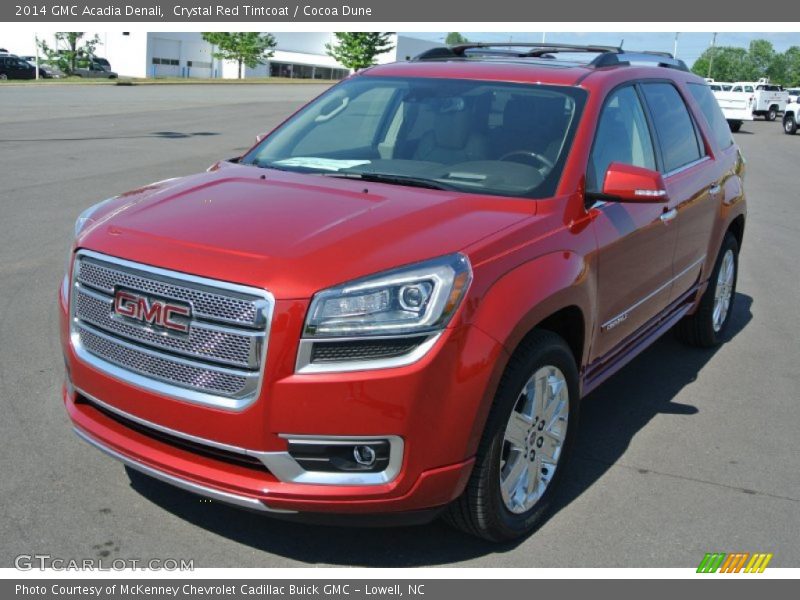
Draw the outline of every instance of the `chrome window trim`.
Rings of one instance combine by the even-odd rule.
[[[363,336],[320,338],[300,338],[295,368],[295,372],[301,374],[338,373],[376,370],[394,368],[410,365],[422,359],[433,347],[442,335],[442,331],[430,335],[427,339],[409,353],[400,356],[388,358],[319,363],[311,363],[312,350],[315,343],[345,342],[379,340],[390,340],[419,337],[426,334],[417,333],[390,336]]]
[[[250,405],[260,396],[263,386],[271,326],[275,304],[274,296],[267,290],[187,274],[133,262],[85,249],[79,249],[72,258],[69,300],[70,344],[77,357],[86,364],[124,383],[177,400],[232,411],[241,411]],[[256,370],[243,370],[184,359],[172,354],[154,351],[148,346],[129,343],[118,337],[112,337],[84,322],[78,323],[75,314],[75,295],[72,291],[79,285],[77,279],[79,272],[80,259],[83,255],[99,261],[120,265],[134,271],[156,274],[167,280],[180,280],[213,289],[222,294],[226,291],[233,291],[261,301],[257,307],[257,322],[264,324],[258,331],[250,326],[249,330],[264,335],[260,350],[260,367]],[[246,376],[255,379],[255,385],[247,388],[248,392],[246,396],[235,398],[217,395],[171,384],[118,366],[92,354],[82,346],[76,330],[77,326],[85,327],[93,333],[121,345],[127,345],[140,352],[152,354],[161,358],[199,368]]]
[[[389,483],[396,478],[402,467],[404,448],[403,438],[395,435],[371,436],[319,436],[303,434],[279,434],[282,439],[307,443],[347,444],[360,441],[367,442],[378,440],[388,441],[390,446],[390,456],[389,463],[384,471],[372,473],[345,473],[310,471],[303,469],[287,451],[258,451],[214,441],[160,425],[134,415],[113,406],[77,388],[73,388],[77,393],[106,410],[145,427],[199,444],[242,455],[256,458],[264,464],[265,468],[281,482],[326,485],[379,485]]]
[[[682,166],[665,173],[661,176],[665,179],[690,169],[706,161],[710,161],[711,157],[707,154],[693,161]]]
[[[187,491],[225,503],[263,512],[294,514],[298,511],[271,508],[259,499],[240,495],[208,487],[167,473],[144,464],[132,458],[127,457],[92,437],[78,427],[72,428],[77,436],[87,443],[111,457],[134,469],[154,478]],[[263,491],[268,494],[268,489]]]
[[[646,302],[681,278],[697,266],[705,261],[707,255],[703,255],[702,257],[691,264],[678,274],[669,279],[669,280],[648,294],[620,313],[603,323],[601,327],[601,331],[607,331],[626,318],[633,311],[638,308]]]

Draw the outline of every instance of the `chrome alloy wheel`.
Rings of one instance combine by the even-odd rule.
[[[735,275],[735,261],[733,251],[729,248],[725,253],[719,270],[714,295],[714,301],[712,319],[713,328],[715,332],[719,332],[725,322],[730,306],[734,289]]]
[[[516,514],[524,513],[531,509],[545,492],[555,473],[566,436],[569,410],[569,393],[566,379],[561,370],[553,366],[544,366],[536,371],[523,388],[511,413],[504,435],[500,469],[500,487],[503,500],[507,509]]]

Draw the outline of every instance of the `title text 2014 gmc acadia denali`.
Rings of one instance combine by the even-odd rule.
[[[443,512],[450,523],[491,541],[515,538],[533,530],[547,510],[575,440],[580,399],[672,327],[692,346],[719,344],[731,317],[745,217],[742,157],[708,85],[668,55],[623,53],[619,48],[548,45],[490,47],[477,44],[433,50],[410,61],[368,69],[335,86],[300,110],[239,158],[218,162],[205,173],[154,183],[95,205],[78,218],[71,261],[60,292],[61,329],[67,370],[63,399],[78,436],[131,468],[215,500],[286,517],[342,521],[345,515],[420,520]]]

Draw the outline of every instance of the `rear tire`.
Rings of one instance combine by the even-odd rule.
[[[777,108],[773,106],[769,108],[769,109],[765,114],[765,119],[770,122],[775,120],[777,116]]]
[[[579,401],[578,371],[571,350],[560,336],[548,331],[534,330],[521,344],[510,360],[498,388],[477,453],[474,468],[464,493],[447,508],[444,517],[448,523],[467,533],[494,542],[510,540],[529,534],[539,526],[551,507],[553,495],[563,475],[577,432]]]
[[[791,114],[785,114],[783,120],[783,127],[785,134],[792,135],[796,134],[798,128],[796,120],[794,115],[790,113]]]
[[[728,121],[729,127],[731,131],[735,133],[740,131],[742,125],[742,121]]]
[[[732,233],[726,233],[706,290],[695,313],[682,319],[675,328],[676,335],[683,342],[691,346],[707,348],[719,345],[723,339],[733,311],[738,273],[738,243]]]

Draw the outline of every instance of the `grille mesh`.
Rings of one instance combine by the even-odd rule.
[[[378,340],[372,340],[337,342],[318,342],[314,344],[311,356],[311,363],[322,363],[392,358],[405,355],[413,350],[426,340],[426,336],[419,337]]]
[[[106,331],[120,336],[134,342],[142,342],[151,346],[199,358],[231,364],[242,367],[254,367],[256,338],[250,336],[204,329],[193,326],[187,336],[177,337],[164,335],[139,327],[131,325],[111,316],[111,301],[94,297],[76,289],[75,312],[77,317]]]
[[[269,295],[254,289],[250,294],[247,288],[231,289],[223,282],[190,277],[161,270],[153,273],[148,266],[119,264],[113,259],[82,252],[76,257],[75,278],[71,291],[72,333],[76,349],[89,362],[101,370],[112,371],[115,376],[124,378],[124,371],[159,383],[155,389],[163,389],[162,383],[173,387],[164,391],[174,396],[218,406],[238,407],[251,400],[257,392],[262,374],[263,351],[266,345],[270,304]],[[113,315],[113,295],[119,287],[160,299],[181,301],[191,305],[192,313],[189,330],[184,336],[159,330]],[[149,387],[146,381],[138,379],[140,386]],[[112,365],[123,372],[113,372]]]
[[[149,377],[183,385],[198,390],[213,394],[220,394],[228,396],[236,396],[246,389],[248,377],[182,364],[166,358],[152,355],[120,344],[95,334],[84,327],[78,326],[81,342],[88,351],[113,364]]]
[[[78,281],[113,295],[116,286],[119,286],[191,303],[194,314],[202,317],[255,326],[257,317],[257,309],[254,301],[187,287],[136,274],[116,268],[108,268],[84,257],[81,261]]]

